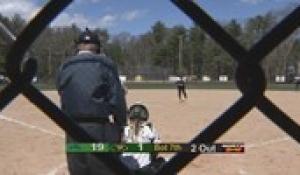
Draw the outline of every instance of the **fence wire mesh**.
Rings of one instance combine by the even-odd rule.
[[[243,47],[234,39],[200,7],[194,1],[186,0],[171,0],[171,2],[179,8],[215,40],[223,49],[227,51],[238,64],[236,72],[236,82],[237,86],[243,95],[235,102],[214,121],[206,128],[193,138],[189,143],[197,143],[201,142],[206,143],[213,142],[232,127],[251,110],[256,107],[259,110],[269,119],[295,140],[300,143],[300,126],[270,100],[264,94],[266,87],[266,83],[265,74],[260,65],[260,63],[272,50],[282,42],[294,31],[299,27],[300,21],[300,6],[298,6],[276,26],[260,40],[248,50]],[[71,0],[52,0],[46,4],[44,8],[34,17],[27,26],[15,40],[6,58],[6,70],[11,81],[0,93],[0,109],[2,110],[21,93],[32,103],[42,111],[61,128],[72,137],[82,142],[95,142],[98,140],[86,132],[37,89],[30,83],[37,71],[37,64],[35,59],[29,59],[23,60],[27,50],[47,25],[73,1]],[[164,175],[173,174],[180,171],[186,166],[201,153],[186,154],[188,153],[176,153],[156,174]],[[117,159],[110,154],[94,154],[98,159],[102,161],[112,170],[117,174],[134,174]]]

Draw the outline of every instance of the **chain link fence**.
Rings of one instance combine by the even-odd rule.
[[[236,84],[243,95],[236,101],[214,121],[203,130],[191,139],[190,143],[206,143],[213,142],[232,127],[251,110],[255,108],[261,111],[264,115],[296,141],[300,143],[300,126],[294,121],[269,99],[264,94],[267,82],[266,83],[265,74],[261,68],[260,63],[271,51],[299,27],[300,21],[300,6],[295,7],[295,9],[276,26],[260,40],[248,50],[243,47],[234,39],[200,7],[194,1],[186,0],[170,0],[174,4],[188,16],[214,39],[223,49],[227,51],[238,64],[236,71]],[[81,142],[96,142],[97,140],[86,132],[37,89],[31,83],[32,78],[36,75],[37,68],[37,64],[36,60],[30,58],[24,59],[25,53],[38,36],[48,24],[72,2],[72,0],[53,0],[48,2],[45,6],[30,22],[13,43],[13,44],[6,58],[6,70],[11,82],[0,93],[0,107],[2,110],[21,93],[32,103],[42,111],[61,128],[72,137]],[[201,153],[186,154],[188,153],[178,153],[169,160],[156,174],[163,175],[173,174],[180,171],[186,166]],[[102,161],[117,174],[132,174],[132,172],[117,159],[110,154],[94,154],[98,159]]]

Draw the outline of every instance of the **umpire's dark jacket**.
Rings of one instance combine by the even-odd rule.
[[[110,59],[103,56],[96,55],[91,53],[83,53],[71,58],[62,65],[59,71],[57,79],[57,88],[60,94],[62,107],[63,111],[70,116],[74,117],[107,118],[110,114],[114,115],[115,122],[120,126],[126,125],[126,104],[124,94],[121,85],[116,67]]]
[[[124,91],[121,86],[118,73],[116,67],[111,60],[103,56],[96,55],[88,52],[82,52],[65,62],[60,68],[57,79],[57,86],[61,99],[62,108],[65,113],[72,118],[89,134],[100,142],[108,142],[115,143],[121,141],[121,133],[124,125],[126,125],[126,104],[124,95]],[[102,163],[89,154],[77,154],[67,153],[68,168],[71,175],[110,175],[115,174]],[[77,140],[67,135],[66,139],[67,143],[73,142],[77,142]],[[113,113],[115,123],[110,123],[107,118]]]

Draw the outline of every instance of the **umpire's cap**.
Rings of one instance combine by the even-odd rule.
[[[97,34],[94,33],[87,28],[86,27],[85,31],[80,34],[78,40],[77,39],[77,44],[84,44],[82,43],[89,44],[95,44],[100,47],[100,40]]]
[[[132,105],[131,105],[129,109],[129,119],[137,119],[143,121],[147,121],[149,118],[149,114],[148,110],[145,105],[144,105],[140,103],[136,103]]]

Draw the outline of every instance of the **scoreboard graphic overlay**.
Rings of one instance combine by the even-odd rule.
[[[66,152],[71,153],[105,153],[124,152],[143,153],[147,152],[152,153],[154,152],[169,153],[179,152],[192,153],[211,154],[216,153],[245,153],[245,148],[244,143],[233,142],[231,143],[200,143],[196,144],[176,143],[161,143],[157,144],[145,143],[132,143],[122,144],[100,143],[71,143],[67,144],[66,148]]]

